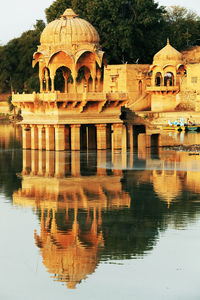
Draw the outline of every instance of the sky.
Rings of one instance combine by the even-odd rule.
[[[32,1],[28,0],[0,0],[1,7],[0,28],[1,28],[0,33],[0,45],[4,45],[10,40],[14,38],[19,37],[23,32],[28,30],[33,29],[33,25],[35,24],[37,19],[43,19],[45,22],[45,14],[44,10],[52,4],[54,0],[36,0]],[[167,6],[174,5],[179,5],[191,9],[195,11],[200,15],[200,0],[156,0],[161,5]]]

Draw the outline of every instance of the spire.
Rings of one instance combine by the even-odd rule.
[[[70,8],[68,9],[66,9],[64,13],[63,12],[63,16],[62,14],[61,17],[66,18],[66,17],[70,18],[74,18],[78,16],[78,15],[74,13],[74,11]]]
[[[167,45],[170,45],[170,42],[168,37],[167,40]]]

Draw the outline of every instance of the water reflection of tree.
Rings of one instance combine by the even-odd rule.
[[[0,189],[8,198],[12,199],[12,196],[13,192],[21,187],[21,180],[17,175],[22,169],[22,154],[21,150],[16,149],[17,147],[21,145],[11,136],[11,137],[7,146],[3,148],[3,145],[1,145],[0,154]]]

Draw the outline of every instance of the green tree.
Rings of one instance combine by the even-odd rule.
[[[160,32],[164,24],[163,21],[163,15],[164,11],[163,6],[159,8],[157,3],[152,0],[72,0],[56,0],[46,11],[47,21],[49,22],[60,16],[67,7],[72,7],[79,16],[89,21],[97,30],[100,36],[102,48],[106,52],[109,63],[120,63],[124,62],[133,63],[139,59],[139,62],[151,62],[153,54],[159,49],[160,41]]]
[[[164,29],[165,34],[169,37],[174,47],[175,47],[180,50],[181,50],[193,44],[195,44],[195,42],[199,37],[200,23],[200,19],[199,17],[194,11],[186,9],[186,8],[178,6],[172,6],[168,8],[167,9],[165,15],[164,13],[165,27],[165,31]]]
[[[39,44],[40,38],[41,33],[45,26],[45,23],[41,20],[37,20],[33,30],[26,31],[18,38],[16,38],[8,42],[7,45],[0,47],[0,92],[13,91],[24,91],[25,88],[28,91],[39,90],[39,82],[38,78],[37,69],[33,69],[31,68],[33,54],[37,49],[37,45]]]

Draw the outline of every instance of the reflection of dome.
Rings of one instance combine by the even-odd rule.
[[[82,19],[77,17],[77,16],[72,9],[66,9],[64,13],[60,18],[55,20],[48,24],[41,35],[41,40],[40,38],[41,45],[46,45],[48,44],[52,46],[59,45],[65,45],[72,46],[80,44],[98,44],[100,39],[98,34],[94,27],[88,22]]]
[[[180,193],[182,189],[181,183],[179,178],[176,174],[170,174],[171,171],[162,171],[159,175],[157,171],[153,171],[153,184],[155,192],[157,193],[161,200],[162,200],[168,203],[168,205],[169,205],[171,201],[177,197]]]
[[[181,53],[179,52],[174,48],[170,45],[169,40],[167,41],[167,45],[163,48],[157,53],[155,55],[153,61],[153,65],[160,65],[164,66],[165,65],[169,65],[177,66],[178,64],[182,64],[182,62],[183,58]]]

